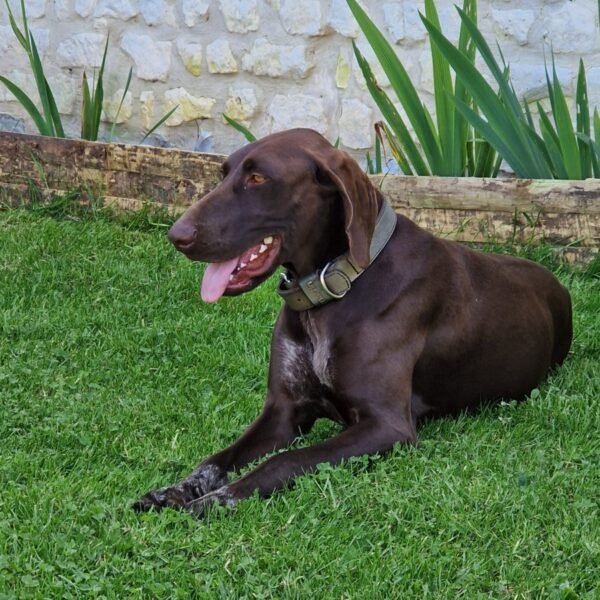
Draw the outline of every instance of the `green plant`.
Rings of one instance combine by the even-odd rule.
[[[42,109],[42,113],[20,87],[4,76],[0,76],[0,80],[17,99],[33,120],[41,135],[60,137],[64,137],[64,131],[54,97],[44,73],[39,54],[34,38],[29,29],[23,0],[21,0],[21,7],[23,30],[19,29],[8,0],[5,0],[11,27],[16,38],[27,54],[38,92]]]
[[[104,89],[103,85],[104,71],[109,39],[107,38],[102,59],[98,74],[98,78],[94,77],[91,92],[86,72],[83,72],[82,81],[82,100],[81,123],[81,139],[97,141],[104,97]],[[119,109],[120,110],[126,91],[124,92]],[[118,115],[118,112],[115,118],[115,123]],[[130,69],[129,80],[131,76],[131,71]]]
[[[477,104],[478,111],[459,98],[452,98],[453,105],[463,116],[498,152],[519,177],[532,178],[546,178],[581,179],[593,175],[600,176],[598,165],[600,158],[600,118],[594,110],[595,140],[590,137],[590,115],[584,65],[580,60],[576,96],[577,114],[576,129],[573,125],[564,92],[558,79],[553,57],[552,78],[547,70],[547,87],[550,100],[552,121],[537,102],[541,135],[536,130],[535,123],[528,105],[520,100],[507,74],[508,69],[500,48],[501,65],[496,60],[471,15],[457,7],[462,24],[488,67],[499,87],[498,93],[487,82],[461,47],[457,48],[442,34],[438,23],[422,14],[421,18],[433,42],[448,61],[456,74],[456,78],[467,88]]]
[[[452,81],[449,62],[436,45],[431,44],[436,115],[436,122],[421,100],[406,70],[390,44],[356,0],[347,0],[348,5],[376,55],[414,131],[414,137],[391,99],[378,83],[369,64],[354,42],[353,46],[355,55],[370,92],[385,119],[382,131],[400,168],[405,174],[430,175],[453,175],[492,176],[496,174],[500,163],[498,156],[489,143],[480,139],[476,128],[472,127],[457,107],[456,102],[469,106],[476,114],[478,109],[467,88],[460,80]],[[471,64],[475,64],[475,47],[464,24],[460,30],[458,48]],[[440,28],[439,17],[433,0],[425,0],[426,16]],[[477,0],[464,0],[463,8],[473,19],[477,18]]]
[[[0,76],[0,80],[20,103],[32,119],[41,135],[56,137],[66,137],[53,93],[46,78],[34,38],[29,29],[24,0],[21,1],[22,30],[18,25],[9,3],[5,0],[11,27],[15,36],[27,54],[36,85],[42,109],[42,113],[21,88],[4,76]],[[85,70],[82,79],[82,100],[80,138],[93,141],[98,140],[104,98],[104,72],[109,41],[107,37],[99,70],[93,79],[91,89]],[[113,139],[116,123],[132,79],[132,68],[130,68],[123,93],[109,133],[109,141]],[[143,137],[142,142],[171,116],[178,106],[175,106],[160,119]]]

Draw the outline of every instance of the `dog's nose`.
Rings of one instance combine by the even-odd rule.
[[[190,247],[196,239],[197,235],[197,231],[195,227],[186,221],[179,220],[171,227],[168,233],[168,238],[177,248],[182,249]]]

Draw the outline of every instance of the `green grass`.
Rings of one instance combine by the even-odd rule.
[[[259,411],[263,401],[270,334],[280,303],[270,282],[248,295],[206,307],[196,296],[202,267],[177,255],[164,239],[164,227],[150,219],[115,223],[103,218],[50,218],[44,211],[8,210],[0,215],[0,598],[419,598],[600,598],[600,372],[600,284],[597,267],[584,272],[557,269],[574,296],[576,335],[569,362],[523,404],[512,402],[455,419],[433,421],[422,427],[417,448],[396,447],[388,456],[371,460],[359,459],[299,480],[297,486],[263,501],[253,498],[232,510],[216,509],[203,522],[173,511],[140,515],[131,512],[130,503],[149,488],[169,483],[186,474],[199,459],[231,442]],[[325,438],[337,428],[321,421],[303,444]],[[543,247],[536,256],[550,256]]]

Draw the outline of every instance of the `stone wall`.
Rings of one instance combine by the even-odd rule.
[[[361,157],[373,142],[372,122],[379,120],[352,54],[353,38],[368,57],[372,55],[344,0],[25,0],[30,23],[69,135],[77,136],[81,80],[84,70],[89,76],[99,64],[107,35],[109,44],[105,83],[106,93],[105,120],[113,121],[129,68],[133,66],[133,79],[118,120],[116,136],[120,141],[139,142],[145,130],[176,104],[180,108],[158,132],[170,145],[227,153],[243,143],[243,137],[222,121],[224,112],[248,126],[258,136],[290,127],[305,126],[314,128],[333,140],[339,137],[342,147]],[[543,98],[545,87],[544,61],[553,46],[559,76],[572,100],[579,57],[583,57],[587,69],[591,103],[600,105],[600,37],[597,0],[479,0],[479,25],[490,42],[497,38],[509,63],[517,90],[530,98]],[[428,41],[418,15],[422,0],[362,0],[363,5],[393,43],[425,101],[431,107],[432,73]],[[33,94],[34,86],[27,62],[9,27],[6,7],[0,3],[0,72]],[[0,84],[0,128],[35,132],[33,126],[5,87]],[[436,0],[444,31],[451,37],[457,37],[458,18],[453,7],[457,0]],[[20,14],[18,0],[11,0],[16,14]]]

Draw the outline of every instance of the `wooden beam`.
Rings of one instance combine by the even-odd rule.
[[[436,234],[460,241],[477,242],[542,242],[587,249],[581,255],[597,252],[600,245],[600,180],[589,179],[581,181],[418,177],[376,175],[371,177],[373,182],[391,202],[395,209]],[[146,146],[97,143],[80,140],[52,138],[0,132],[0,200],[18,204],[34,186],[44,198],[74,190],[101,197],[108,203],[126,208],[136,208],[151,202],[177,214],[215,187],[221,179],[220,168],[225,156]]]

